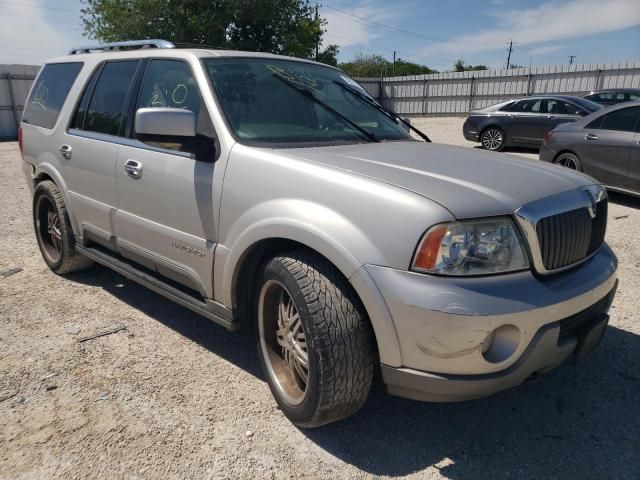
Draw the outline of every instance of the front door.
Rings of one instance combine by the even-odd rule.
[[[204,297],[212,298],[212,280],[214,249],[217,241],[216,228],[218,211],[213,187],[216,168],[212,124],[189,65],[181,60],[165,59],[154,59],[149,62],[141,87],[136,108],[168,107],[189,109],[197,115],[197,135],[191,143],[177,137],[137,138],[134,131],[132,141],[119,147],[115,171],[118,196],[118,206],[114,222],[119,250],[122,255],[198,292]]]
[[[630,155],[631,145],[635,137],[634,128],[640,112],[640,107],[629,107],[618,109],[597,118],[583,129],[584,139],[576,148],[579,157],[584,171],[593,176],[603,183],[612,186],[627,187],[630,183]]]

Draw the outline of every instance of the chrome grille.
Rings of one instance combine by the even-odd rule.
[[[573,266],[590,257],[603,244],[606,230],[608,202],[606,190],[601,185],[593,184],[562,192],[528,203],[516,210],[515,218],[528,245],[532,263],[537,273],[544,275],[556,273]]]
[[[546,270],[554,270],[574,264],[594,253],[603,243],[605,234],[608,204],[606,199],[599,202],[596,207],[596,216],[592,219],[588,208],[581,208],[543,218],[535,225],[543,263]]]

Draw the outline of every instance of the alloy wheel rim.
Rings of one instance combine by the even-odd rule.
[[[490,150],[495,150],[501,146],[503,139],[502,133],[496,129],[488,129],[483,135],[482,142],[484,147]]]
[[[39,240],[43,248],[45,255],[54,263],[58,261],[62,253],[62,244],[63,242],[60,218],[57,210],[51,200],[44,196],[39,199],[37,211],[36,223]]]
[[[565,155],[561,155],[554,163],[561,166],[574,170],[577,170],[577,166],[573,158],[570,157]]]
[[[279,282],[275,280],[268,280],[261,290],[259,302],[259,316],[260,344],[268,373],[272,379],[274,385],[284,400],[291,405],[298,405],[302,403],[305,397],[308,385],[309,375],[309,360],[306,335],[299,312],[292,297],[286,288]]]

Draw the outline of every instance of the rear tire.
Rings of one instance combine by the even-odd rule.
[[[579,158],[574,154],[570,152],[563,152],[556,157],[553,161],[553,164],[559,165],[570,169],[582,172],[581,164]]]
[[[62,193],[52,181],[46,180],[36,186],[33,199],[33,219],[36,236],[41,253],[46,263],[53,272],[60,275],[82,270],[93,266],[93,261],[79,254],[75,249],[75,239]]]
[[[482,145],[486,150],[495,151],[499,151],[503,150],[506,144],[506,137],[505,133],[501,128],[495,127],[489,127],[483,130],[480,136],[480,141]]]
[[[367,399],[371,386],[376,358],[373,332],[362,305],[345,278],[326,260],[306,252],[295,252],[270,259],[264,268],[262,277],[258,284],[257,313],[259,337],[258,347],[261,365],[269,386],[278,404],[286,416],[296,425],[302,427],[316,427],[345,418],[360,409]]]

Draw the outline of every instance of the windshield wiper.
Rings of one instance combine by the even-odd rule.
[[[360,91],[354,87],[345,83],[333,79],[333,83],[334,83],[367,103],[390,118],[397,123],[400,122],[402,123],[412,130],[425,141],[431,143],[430,138],[424,133],[399,116],[389,109],[383,106],[370,97]]]
[[[286,84],[286,85],[302,94],[340,119],[346,122],[354,128],[371,142],[381,142],[375,136],[344,115],[339,112],[329,105],[315,96],[311,91],[306,88],[297,86],[293,83],[278,74],[274,73],[273,75]]]

